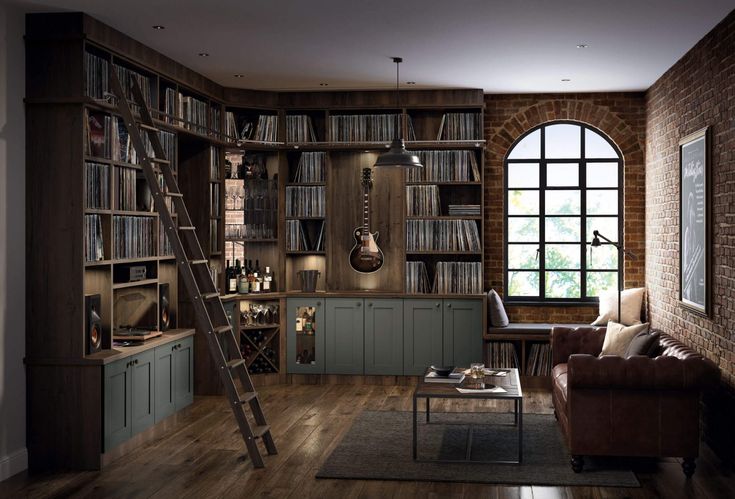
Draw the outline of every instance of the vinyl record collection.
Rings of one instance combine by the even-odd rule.
[[[326,152],[303,152],[300,156],[295,172],[293,181],[296,183],[320,183],[325,182],[326,178],[325,174],[326,170]]]
[[[148,108],[152,107],[151,81],[149,77],[138,72],[120,65],[113,63],[114,70],[116,71],[118,78],[124,94],[131,103],[135,102],[132,92],[132,85],[131,78],[135,78],[139,86],[145,102]],[[131,104],[134,110],[138,105]]]
[[[210,147],[210,180],[216,181],[220,180],[221,173],[221,158],[219,150],[215,147]]]
[[[421,261],[406,261],[406,292],[410,294],[431,293],[431,287],[428,274],[425,263]]]
[[[421,251],[464,251],[477,252],[481,251],[481,243],[477,224],[471,220],[406,220],[406,251],[410,252]]]
[[[482,279],[482,262],[437,262],[435,272],[435,276],[433,290],[435,293],[444,294],[456,293],[461,294],[479,294],[483,292]]]
[[[457,182],[480,181],[480,174],[477,159],[473,150],[453,150],[445,151],[427,150],[417,152],[423,168],[415,168],[407,170],[407,182]]]
[[[85,52],[86,95],[94,99],[105,100],[105,95],[109,90],[109,65],[108,61],[90,52]]]
[[[469,205],[460,205],[448,204],[448,216],[481,216],[481,205],[477,204]]]
[[[138,209],[137,200],[137,170],[132,168],[117,167],[115,170],[115,209],[122,211],[135,211]]]
[[[107,158],[111,158],[111,141],[109,140],[110,130],[111,116],[105,113],[91,111],[87,110],[85,124],[85,151],[88,156]]]
[[[286,142],[293,142],[302,143],[307,142],[316,142],[317,140],[310,116],[306,115],[288,115],[286,118]]]
[[[287,251],[325,251],[325,223],[322,221],[319,225],[319,231],[314,241],[311,240],[304,228],[302,221],[298,220],[286,220],[286,247]]]
[[[85,261],[99,261],[104,259],[103,233],[102,229],[101,216],[97,214],[89,214],[85,216]]]
[[[90,162],[85,162],[85,207],[89,209],[109,209],[109,165]]]
[[[551,372],[551,364],[552,360],[551,355],[551,347],[549,343],[533,343],[530,347],[527,360],[526,370],[525,374],[528,376],[548,376]]]
[[[208,124],[207,115],[208,103],[193,96],[187,96],[180,92],[174,92],[175,99],[173,103],[173,109],[169,109],[170,103],[170,89],[166,88],[166,107],[164,111],[167,114],[172,114],[179,120],[174,120],[174,124],[184,127],[197,133],[206,134]]]
[[[518,360],[514,344],[510,342],[500,342],[492,341],[488,343],[488,357],[489,367],[494,368],[518,368]]]
[[[480,140],[482,137],[482,125],[479,113],[445,113],[442,118],[437,136],[437,140]]]
[[[164,227],[162,223],[159,224],[159,256],[170,256],[174,255],[172,246],[168,237],[165,233]]]
[[[325,217],[325,186],[286,186],[286,217]]]
[[[213,253],[219,252],[219,243],[218,230],[219,220],[210,220],[210,252]]]
[[[407,216],[440,216],[440,198],[438,185],[408,185],[406,189]]]
[[[388,142],[396,137],[396,124],[402,126],[402,115],[392,114],[361,114],[357,115],[329,115],[329,142]],[[415,135],[409,116],[409,129],[408,140],[415,140]]]
[[[259,115],[255,135],[255,141],[272,142],[276,142],[278,139],[278,115]]]
[[[220,215],[220,207],[221,209],[220,200],[221,199],[220,192],[220,183],[210,183],[210,216],[215,217]]]
[[[141,258],[154,256],[154,233],[153,228],[158,219],[148,216],[141,217],[135,216],[113,216],[113,234],[114,258],[118,259],[133,258]]]
[[[215,134],[219,134],[221,131],[221,110],[218,105],[212,104],[210,107],[210,125],[211,131]]]

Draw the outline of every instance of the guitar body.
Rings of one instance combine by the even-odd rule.
[[[382,268],[384,261],[384,256],[382,250],[377,246],[376,241],[378,237],[378,232],[372,233],[367,232],[365,237],[363,237],[363,227],[358,227],[353,232],[356,242],[350,253],[349,258],[350,265],[356,272],[368,274],[376,272]]]

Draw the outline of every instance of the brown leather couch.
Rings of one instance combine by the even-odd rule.
[[[599,357],[607,328],[586,326],[577,328],[553,327],[551,337],[553,368],[553,400],[556,416],[561,426],[570,451],[572,469],[581,473],[584,463],[584,456],[615,456],[682,457],[683,472],[690,478],[695,471],[695,459],[698,455],[700,435],[699,426],[699,406],[701,391],[717,384],[720,372],[714,364],[672,337],[661,333],[659,354],[656,358],[636,356],[627,359],[616,356]]]

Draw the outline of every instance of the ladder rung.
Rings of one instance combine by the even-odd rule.
[[[242,405],[256,398],[257,396],[257,392],[246,392],[240,396],[239,401]]]
[[[200,260],[191,260],[188,262],[192,265],[198,265],[207,264],[209,260],[203,259]]]
[[[168,192],[164,194],[165,196],[183,198],[183,194],[179,192]]]
[[[229,369],[233,369],[241,365],[245,365],[245,360],[243,359],[234,359],[227,362],[227,366]]]
[[[152,162],[163,164],[170,164],[170,161],[166,159],[152,157],[148,159]]]
[[[257,426],[253,426],[251,430],[253,434],[254,438],[259,438],[270,431],[270,426],[268,425],[255,425]]]
[[[218,334],[221,334],[232,330],[232,326],[228,325],[222,325],[224,326],[219,326],[215,328],[214,327],[214,332]]]
[[[179,226],[178,229],[182,231],[194,231],[196,227],[192,226]]]
[[[220,296],[218,292],[213,292],[211,293],[206,293],[202,294],[202,298],[205,300],[212,300]]]
[[[148,125],[144,123],[140,123],[139,121],[138,125],[140,128],[150,132],[159,132],[160,130],[154,126]]]

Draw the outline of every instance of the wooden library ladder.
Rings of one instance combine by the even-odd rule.
[[[136,79],[131,77],[130,82],[133,99],[138,108],[139,119],[135,118],[115,70],[111,67],[110,80],[119,113],[122,117],[150,188],[157,211],[175,255],[179,272],[182,277],[195,312],[197,332],[206,336],[210,352],[219,372],[228,399],[253,464],[257,469],[265,466],[255,441],[261,437],[270,456],[278,453],[246,365],[240,351],[238,340],[228,320],[217,289],[213,282],[205,257],[175,178],[160,141],[159,130],[155,125]],[[172,199],[179,223],[177,228],[165,198]],[[143,140],[143,133],[147,133],[152,149],[152,157]],[[245,411],[246,403],[250,407],[254,423],[250,422]],[[164,181],[161,185],[154,164],[163,175]],[[240,380],[241,390],[236,385],[236,378]]]

